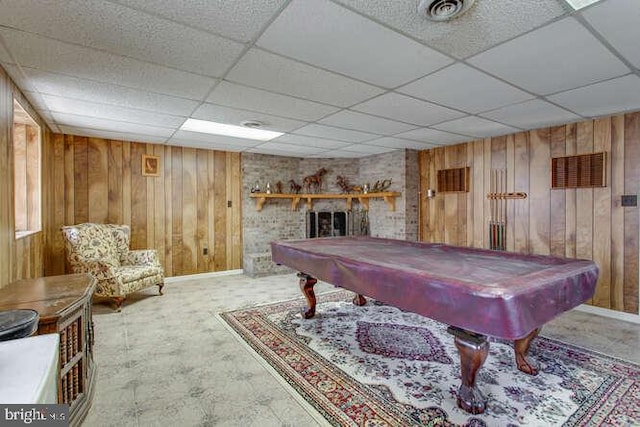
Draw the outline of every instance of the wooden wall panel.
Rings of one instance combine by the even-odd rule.
[[[593,188],[580,188],[576,190],[576,258],[592,259],[593,253]],[[577,123],[576,154],[584,154],[593,152],[593,121]]]
[[[138,143],[131,143],[131,190],[131,245],[133,249],[139,249],[148,248],[147,239],[147,180],[152,178],[142,176],[142,155],[146,153],[146,144]]]
[[[108,212],[109,198],[108,186],[109,184],[108,159],[108,146],[98,139],[93,138],[89,138],[87,142],[88,170],[88,190],[89,212],[89,221],[93,222],[102,223],[107,222],[109,216]]]
[[[167,186],[166,187],[166,179],[152,179],[148,180],[153,187],[154,203],[152,206],[152,221],[147,221],[154,225],[150,228],[154,231],[152,240],[148,240],[151,246],[155,248],[161,256],[166,260],[163,255],[166,253],[166,237],[167,233],[165,216],[168,211],[165,206],[166,199],[165,197]],[[160,157],[160,172],[165,178],[167,175],[166,170],[162,162],[165,155],[165,147],[161,145],[151,145],[150,147],[153,151],[149,153]]]
[[[440,192],[440,196],[444,201],[444,218],[445,220],[443,226],[444,242],[448,244],[457,245],[458,243],[458,228],[460,227],[458,213],[458,194],[451,192]],[[457,147],[453,147],[444,151],[443,155],[444,161],[443,167],[438,169],[448,169],[457,168],[457,158],[458,152]]]
[[[565,257],[565,250],[566,199],[564,192],[556,190],[550,190],[550,255]],[[551,128],[550,143],[550,154],[551,158],[558,157],[566,156],[566,133],[564,125]]]
[[[576,258],[576,209],[576,189],[565,189],[565,206],[566,210],[565,215],[565,257]],[[566,135],[566,145],[565,149],[566,155],[573,155],[577,153],[576,143],[577,137],[577,124],[574,123],[566,126],[565,137]]]
[[[515,142],[515,135],[511,134],[506,137],[506,157],[505,161],[506,165],[506,178],[507,192],[515,192]],[[516,202],[507,202],[506,242],[506,251],[515,251],[515,234]]]
[[[11,146],[11,138],[13,115],[13,91],[11,82],[5,71],[0,66],[0,154],[0,189],[0,284],[1,288],[12,281],[11,267],[13,263],[14,253],[14,215],[10,212],[14,209],[13,200],[12,179],[13,171],[10,159],[12,155]]]
[[[482,198],[486,201],[486,194],[491,191],[491,138],[483,139],[483,161],[482,165],[483,171],[483,189]],[[490,247],[490,243],[488,229],[488,225],[491,218],[491,204],[487,202],[484,202],[484,216],[481,222],[483,231],[483,247]]]
[[[624,150],[625,133],[624,135],[625,123],[624,116],[612,116],[611,141],[611,147],[610,160],[608,164],[610,168],[612,201],[611,199],[611,260],[610,264],[611,278],[610,288],[611,308],[620,311],[624,311],[624,253],[625,243],[624,210],[621,206],[620,196],[624,194],[624,163],[625,159]]]
[[[164,254],[164,266],[167,271],[178,271],[173,265],[173,254],[174,250],[173,241],[173,199],[174,195],[173,178],[173,165],[172,150],[169,148],[164,151],[164,184],[165,188],[164,207],[164,231],[165,229],[164,245],[165,249]]]
[[[529,195],[530,191],[529,152],[529,133],[518,133],[514,135],[514,168],[515,176],[514,178],[515,192],[523,192]],[[514,225],[514,237],[507,235],[507,241],[514,240],[514,250],[517,252],[526,253],[530,252],[529,230],[530,210],[530,203],[531,199],[529,196],[525,199],[517,199],[512,202],[514,206],[515,214],[513,219]]]
[[[83,137],[74,137],[74,152],[73,163],[74,177],[73,181],[74,185],[74,202],[73,219],[74,223],[81,223],[89,221],[89,197],[88,154],[87,138]]]
[[[52,175],[62,178],[55,185],[61,195],[53,201],[51,221],[47,251],[60,251],[64,244],[58,229],[63,225],[92,221],[130,224],[132,232],[131,246],[135,249],[152,248],[157,249],[167,276],[175,276],[241,268],[242,262],[241,229],[238,224],[241,194],[240,181],[240,155],[236,153],[90,138],[65,135],[53,135],[51,142],[52,151],[51,162]],[[141,160],[143,154],[160,156],[160,177],[142,176]],[[63,273],[65,269],[63,256],[48,256],[47,271]],[[211,259],[218,260],[217,264],[206,262],[202,254],[202,247],[208,247]],[[210,203],[214,187],[220,194],[221,205]],[[222,165],[216,174],[209,173],[215,164],[209,160],[215,158]],[[231,210],[226,207],[226,199],[235,201]],[[219,226],[214,241],[212,227]],[[19,269],[26,269],[31,267],[20,264]]]
[[[549,129],[539,129],[534,131],[529,132],[530,138],[529,163],[530,167],[529,194],[530,206],[534,206],[534,210],[529,217],[529,247],[531,252],[546,255],[550,255],[550,174],[549,170],[550,162],[550,134]]]
[[[474,207],[473,216],[472,240],[473,244],[471,246],[480,248],[485,247],[486,229],[485,219],[486,191],[484,187],[484,170],[482,166],[484,163],[484,140],[478,140],[471,143],[473,154],[473,166],[477,165],[480,166],[471,168],[471,178],[472,204]]]
[[[227,254],[225,242],[225,234],[227,230],[226,201],[226,158],[215,152],[212,165],[213,165],[214,187],[213,191],[214,209],[217,212],[226,213],[214,217],[214,266],[217,267],[227,263]]]
[[[606,170],[606,187],[593,189],[593,254],[592,258],[600,267],[599,280],[593,300],[594,305],[605,308],[611,308],[611,297],[610,293],[611,279],[611,230],[612,226],[611,217],[611,180],[610,167],[605,166]],[[611,118],[594,119],[593,134],[593,152],[606,152],[610,158],[611,150]],[[605,159],[609,163],[610,159]]]
[[[435,184],[430,182],[432,174],[447,167],[470,167],[471,189],[468,199],[452,201],[447,195],[437,194],[435,199],[425,202],[422,217],[420,240],[451,243],[489,248],[487,227],[490,216],[486,195],[490,190],[491,169],[506,169],[507,192],[526,192],[527,198],[507,201],[507,250],[511,251],[593,259],[600,268],[600,276],[592,304],[599,307],[638,314],[640,219],[638,207],[621,207],[622,194],[635,195],[640,194],[640,112],[637,112],[470,142],[456,146],[440,147],[420,153],[421,193]],[[606,173],[607,184],[605,188],[551,189],[550,165],[552,157],[586,153],[607,152]]]
[[[640,219],[637,206],[636,208],[623,208],[624,212],[624,298],[623,305],[626,312],[638,312],[638,285],[639,265],[638,252],[640,225]],[[640,113],[626,114],[624,133],[625,137],[624,168],[625,173],[624,194],[636,195],[640,194]]]
[[[196,149],[192,148],[183,148],[182,164],[182,171],[183,175],[182,182],[182,203],[181,207],[182,213],[182,255],[183,271],[189,274],[197,272],[197,203],[196,199],[197,191],[196,186],[197,182],[196,169]]]

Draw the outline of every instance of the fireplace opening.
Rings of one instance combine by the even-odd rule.
[[[322,211],[318,212],[312,211],[307,212],[306,219],[306,238],[369,235],[368,218],[367,210],[358,210],[356,211]]]

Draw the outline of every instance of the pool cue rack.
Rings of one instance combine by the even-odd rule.
[[[527,194],[523,192],[506,192],[506,170],[502,169],[492,169],[490,172],[490,192],[486,195],[490,205],[489,236],[489,248],[493,250],[506,250],[506,235],[507,213],[507,200],[522,199],[526,198]]]

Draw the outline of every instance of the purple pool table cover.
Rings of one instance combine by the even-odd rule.
[[[509,339],[520,338],[562,313],[585,302],[593,296],[598,276],[598,268],[594,262],[586,260],[523,254],[429,243],[366,237],[336,237],[328,238],[276,241],[271,243],[273,261],[308,274],[321,280],[409,311],[480,334]]]

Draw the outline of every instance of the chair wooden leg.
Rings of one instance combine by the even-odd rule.
[[[114,311],[119,312],[121,311],[121,306],[123,302],[124,302],[126,298],[125,297],[117,296],[115,297],[113,297],[113,299]]]
[[[159,295],[163,295],[163,293],[164,281],[163,283],[159,283],[158,285],[159,291]]]

